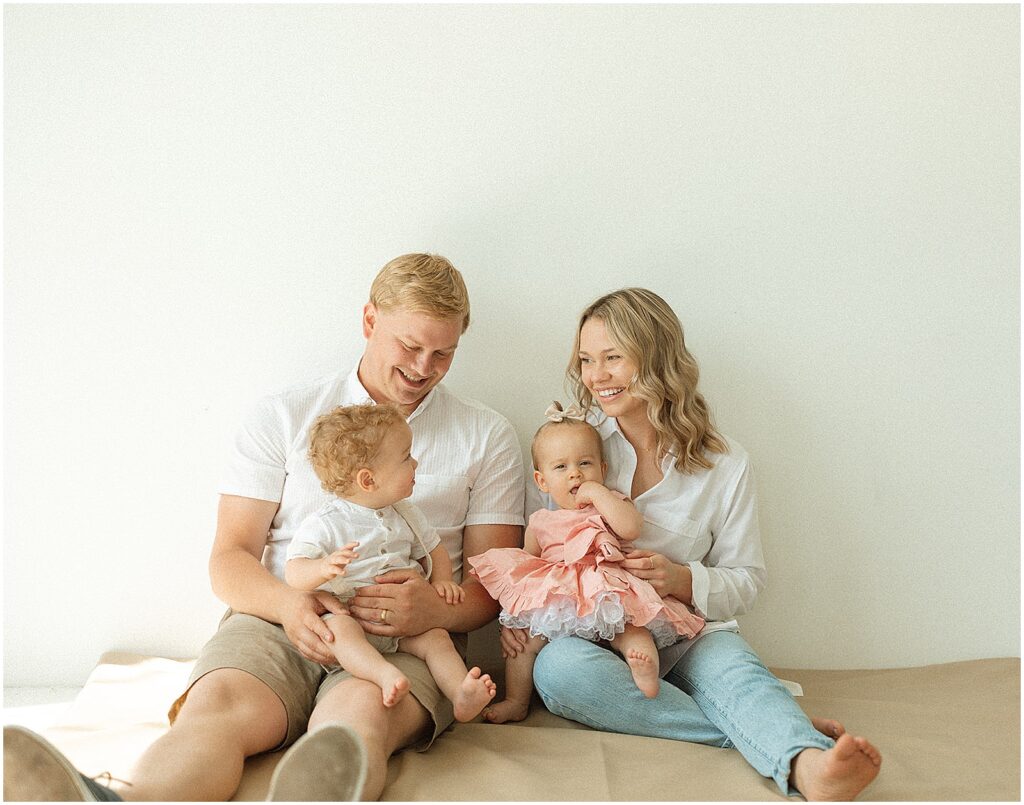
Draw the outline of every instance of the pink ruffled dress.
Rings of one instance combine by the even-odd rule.
[[[630,624],[649,628],[659,649],[699,633],[705,622],[674,597],[661,598],[651,585],[617,565],[624,559],[618,540],[593,505],[579,510],[539,510],[531,516],[528,527],[541,549],[539,558],[517,548],[492,549],[468,560],[470,571],[503,607],[499,622],[509,628],[526,628],[532,636],[541,635],[550,640],[573,635],[593,641],[609,640]]]

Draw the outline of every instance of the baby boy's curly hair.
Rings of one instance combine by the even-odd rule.
[[[311,427],[308,457],[324,490],[335,495],[343,495],[351,488],[358,470],[369,466],[379,451],[384,438],[390,428],[406,419],[397,408],[388,404],[360,404],[338,407],[319,417]]]

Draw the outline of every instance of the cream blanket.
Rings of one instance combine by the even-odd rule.
[[[519,725],[457,724],[444,733],[427,753],[402,752],[391,759],[383,800],[533,800],[648,801],[671,800],[784,800],[772,781],[759,777],[735,751],[678,742],[597,732],[549,714],[536,700],[529,718]],[[840,719],[852,733],[867,735],[884,753],[881,775],[861,797],[867,800],[1020,800],[1020,660],[1013,657],[903,669],[854,671],[774,670],[778,675],[800,683],[805,695],[797,700],[807,713]],[[106,654],[69,710],[45,735],[87,773],[127,777],[133,760],[167,728],[166,709],[185,683],[192,662],[122,654]],[[236,800],[262,800],[278,754],[250,759]]]

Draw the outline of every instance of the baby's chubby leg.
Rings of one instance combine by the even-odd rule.
[[[398,645],[399,650],[423,659],[442,692],[452,701],[456,721],[465,722],[476,717],[496,694],[496,686],[489,676],[476,667],[469,671],[455,648],[447,631],[438,627],[415,636],[402,638]]]
[[[395,666],[390,663],[368,642],[364,630],[350,615],[332,615],[323,621],[331,630],[335,637],[332,648],[340,666],[357,678],[377,684],[381,688],[384,707],[392,707],[409,692],[409,681]]]
[[[533,690],[533,669],[536,658],[543,647],[548,643],[542,635],[528,638],[525,648],[514,656],[509,656],[506,661],[506,698],[487,707],[483,714],[486,721],[493,723],[501,723],[521,721],[528,715],[530,701]]]
[[[658,654],[652,635],[647,629],[627,623],[624,632],[618,635],[610,641],[611,646],[623,656],[629,666],[634,680],[639,690],[648,698],[657,697],[659,689],[659,673],[660,667]]]

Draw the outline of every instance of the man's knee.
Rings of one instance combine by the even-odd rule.
[[[278,716],[283,724],[287,721],[283,703],[270,687],[251,674],[237,669],[218,669],[203,676],[192,685],[177,720],[207,716],[213,716],[243,725],[252,722],[273,720]]]

